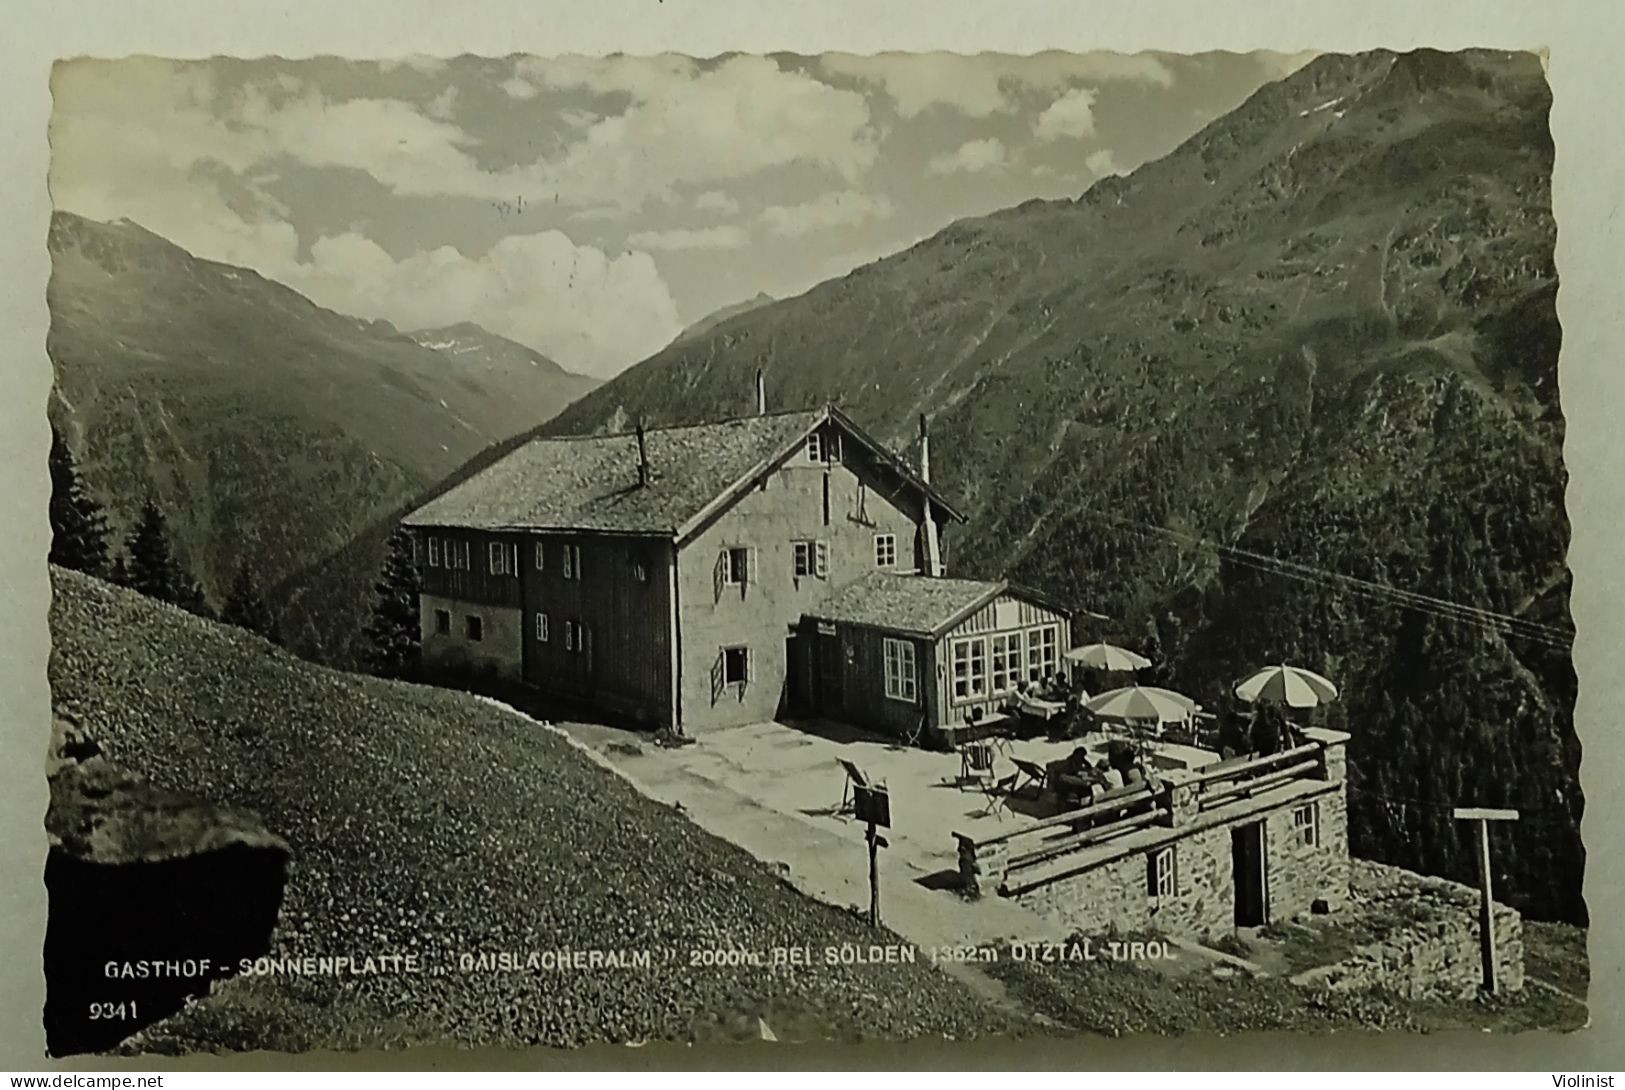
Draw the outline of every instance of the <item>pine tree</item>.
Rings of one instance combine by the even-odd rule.
[[[379,580],[373,585],[376,596],[372,616],[366,628],[368,640],[368,665],[373,672],[386,677],[409,677],[417,666],[420,648],[419,611],[419,579],[413,556],[412,539],[407,531],[398,527],[390,538],[387,555]]]
[[[246,563],[239,565],[237,573],[223,606],[220,619],[224,622],[250,631],[274,642],[280,642],[280,635],[275,617],[260,597]]]
[[[52,489],[49,504],[49,515],[52,534],[49,562],[100,577],[107,568],[106,521],[100,506],[87,494],[70,451],[54,424],[51,429],[52,439],[49,456],[49,470]]]
[[[137,523],[126,542],[128,583],[131,588],[147,596],[177,604],[181,594],[179,571],[170,549],[166,520],[157,505],[149,498],[144,504]]]

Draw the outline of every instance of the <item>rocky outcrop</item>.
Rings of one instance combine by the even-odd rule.
[[[48,1051],[54,1056],[110,1050],[126,1037],[176,1011],[224,977],[234,975],[240,960],[265,954],[278,916],[289,859],[289,848],[250,814],[209,804],[184,794],[161,790],[109,760],[77,723],[57,718],[48,766],[51,802],[45,819],[50,844],[45,873],[50,906],[44,952],[47,993],[44,1015]]]

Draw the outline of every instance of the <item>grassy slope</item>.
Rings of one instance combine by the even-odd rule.
[[[1354,731],[1353,833],[1358,851],[1404,865],[1469,880],[1473,863],[1447,813],[1461,799],[1540,815],[1510,834],[1500,886],[1526,910],[1583,921],[1573,673],[1566,647],[1432,619],[1329,582],[1297,580],[1218,558],[1217,543],[1569,629],[1557,358],[1548,88],[1533,55],[1424,53],[1324,57],[1256,94],[1163,159],[1094,186],[1076,201],[1038,201],[951,226],[913,248],[679,342],[568,408],[545,431],[589,431],[617,418],[690,419],[750,410],[753,372],[762,367],[777,406],[837,399],[860,421],[901,448],[921,411],[932,415],[934,476],[971,517],[948,541],[951,566],[966,574],[1006,574],[1120,619],[1105,635],[1138,644],[1155,628],[1166,681],[1210,701],[1244,670],[1285,658],[1335,675],[1347,697],[1333,712]]]
[[[656,958],[653,974],[612,972],[488,974],[303,980],[238,980],[149,1034],[145,1048],[301,1048],[446,1042],[568,1045],[601,1040],[686,1039],[753,1032],[760,1016],[781,1036],[897,1037],[924,1034],[972,1035],[1008,1025],[947,976],[922,965],[798,970],[690,969],[684,956],[666,964],[661,951],[876,940],[855,916],[802,897],[741,851],[701,832],[673,811],[646,799],[537,725],[463,694],[376,680],[315,667],[243,634],[70,572],[54,571],[52,681],[55,704],[100,743],[109,760],[149,776],[153,786],[254,813],[292,847],[295,863],[272,951],[280,955],[418,951],[433,965],[460,952],[573,949],[650,949]]]
[[[1225,1035],[1276,1030],[1297,1032],[1370,1031],[1433,1032],[1468,1029],[1501,1032],[1580,1029],[1588,1018],[1583,1006],[1539,986],[1528,986],[1519,993],[1474,1001],[1412,1001],[1393,998],[1382,992],[1344,993],[1296,987],[1280,977],[1253,979],[1240,975],[1220,979],[1198,969],[1176,977],[1129,962],[1104,961],[1057,964],[1006,961],[986,967],[1020,1003],[1079,1030],[1115,1036],[1136,1033],[1215,1033]],[[1573,969],[1572,952],[1578,942],[1583,974],[1585,930],[1569,926],[1546,924],[1526,929],[1526,963],[1530,971],[1553,962]],[[1585,996],[1584,980],[1571,994]]]

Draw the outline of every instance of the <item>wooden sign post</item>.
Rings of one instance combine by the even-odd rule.
[[[854,785],[854,807],[857,818],[867,823],[866,838],[868,848],[870,892],[871,896],[869,920],[872,926],[880,926],[880,896],[878,870],[878,848],[888,846],[886,840],[877,832],[880,827],[890,828],[889,795],[884,786]]]
[[[1476,808],[1457,808],[1452,812],[1455,820],[1478,821],[1479,839],[1479,869],[1481,890],[1480,918],[1483,989],[1491,995],[1498,994],[1494,933],[1492,886],[1488,827],[1490,821],[1517,821],[1519,816],[1516,810]]]

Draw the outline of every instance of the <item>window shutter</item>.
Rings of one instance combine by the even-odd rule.
[[[1157,897],[1157,861],[1159,852],[1154,850],[1146,856],[1147,866],[1147,880],[1146,887],[1147,895],[1151,897]]]
[[[822,579],[827,578],[829,565],[828,544],[823,541],[817,541],[815,547],[816,557],[815,572],[816,576]]]
[[[725,665],[725,651],[720,649],[713,664],[711,675],[712,705],[716,704],[720,698],[724,687]]]
[[[755,547],[749,547],[747,551],[747,573],[746,582],[749,584],[756,584],[758,577],[758,570],[757,563],[758,549]]]
[[[719,552],[714,568],[714,599],[720,603],[727,575],[728,553],[725,548]]]
[[[520,573],[520,554],[518,542],[510,544],[510,557],[511,563],[508,574],[518,577]]]

